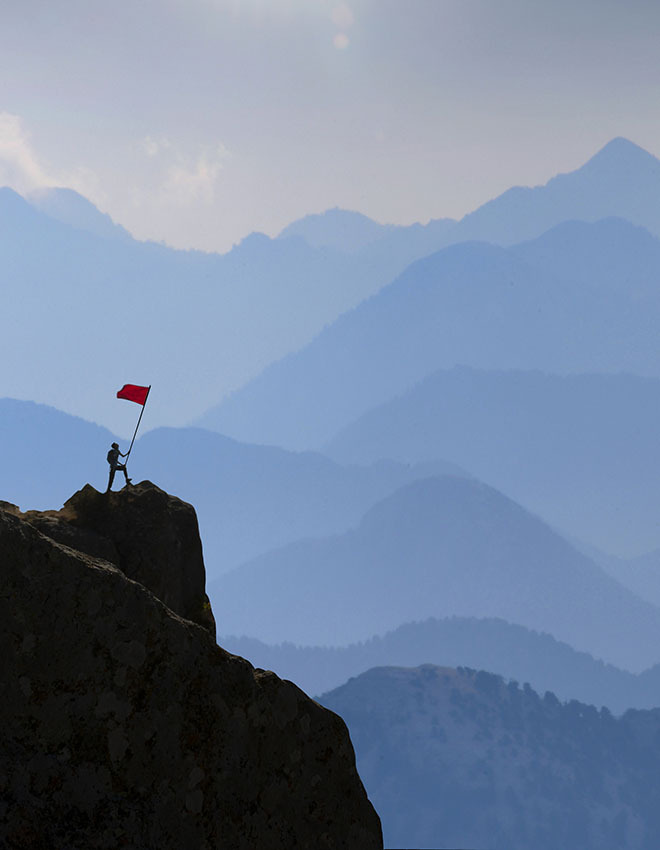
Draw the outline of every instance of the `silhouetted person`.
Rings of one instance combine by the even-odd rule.
[[[129,456],[120,452],[118,444],[113,441],[112,446],[107,455],[107,460],[110,466],[109,479],[106,492],[109,492],[112,486],[116,471],[123,471],[128,486],[131,482],[131,479],[127,476],[126,464],[119,463],[119,456],[124,457]]]

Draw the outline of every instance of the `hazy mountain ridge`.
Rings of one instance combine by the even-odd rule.
[[[158,429],[147,434],[138,442],[132,468],[139,477],[150,471],[168,488],[176,487],[181,496],[196,504],[202,529],[209,577],[215,578],[253,557],[304,537],[320,537],[351,528],[373,504],[405,484],[422,477],[457,468],[441,462],[415,465],[383,463],[362,467],[340,465],[317,453],[292,453],[275,447],[243,444],[212,432],[191,428],[187,429]]]
[[[660,545],[657,518],[660,507],[660,482],[655,471],[660,464],[657,423],[660,418],[660,379],[624,374],[555,375],[529,371],[489,371],[457,367],[435,372],[402,395],[374,408],[340,432],[324,449],[330,457],[345,463],[369,463],[382,457],[410,464],[430,460],[440,453],[572,535],[588,540],[609,551],[637,552]]]
[[[658,661],[657,647],[660,643],[660,611],[632,594],[533,515],[492,488],[471,480],[444,476],[415,481],[382,500],[368,512],[353,531],[320,540],[300,541],[252,560],[208,586],[222,633],[253,636],[267,643],[291,642],[300,644],[337,646],[363,640],[414,620],[445,616],[494,617],[550,633],[557,639],[627,669],[639,671]]]
[[[563,221],[573,219],[593,222],[611,216],[625,218],[634,224],[644,226],[660,237],[660,211],[657,200],[660,189],[660,160],[629,140],[619,137],[609,142],[583,165],[572,172],[555,176],[542,186],[532,187],[513,187],[466,216],[455,226],[462,239],[482,239],[504,245],[508,245],[534,238]]]
[[[531,281],[535,295],[542,296],[537,273],[526,264],[510,257],[504,249],[483,244],[453,246],[411,265],[400,277],[321,332],[306,348],[273,364],[259,376],[200,419],[202,426],[257,442],[271,442],[291,448],[310,448],[321,444],[360,413],[400,392],[443,362],[493,360],[511,366],[522,361],[523,353],[534,352],[551,341],[551,332],[538,327],[526,332],[524,318],[536,310],[536,299],[526,285]],[[511,312],[517,313],[512,319],[522,331],[516,337],[508,333]],[[546,296],[542,299],[549,309],[555,309]],[[510,289],[515,288],[516,297],[511,298]]]
[[[18,208],[18,197],[7,188],[0,193],[0,219],[4,223],[0,247],[0,263],[15,292],[0,328],[6,351],[17,363],[0,390],[3,395],[30,398],[123,428],[108,401],[108,390],[117,371],[132,372],[130,380],[161,385],[163,393],[153,398],[152,410],[157,424],[182,425],[257,376],[272,363],[306,345],[321,328],[395,278],[411,262],[453,242],[475,239],[501,240],[495,228],[505,217],[495,201],[492,213],[481,207],[478,228],[469,216],[457,223],[440,219],[419,226],[388,228],[355,213],[331,211],[312,220],[337,219],[332,228],[343,228],[343,238],[318,237],[313,248],[301,236],[273,239],[255,233],[225,256],[174,250],[158,244],[137,242],[81,196],[65,189],[52,189],[34,197],[31,217]],[[579,170],[558,180],[557,186],[577,186],[579,190],[563,191],[567,201],[552,221],[543,219],[544,229],[568,217],[595,217],[572,202],[591,198],[598,215],[623,215],[658,232],[654,219],[643,214],[657,177],[657,161],[631,143],[616,139]],[[59,381],[54,362],[77,383],[88,388],[86,394],[73,394]],[[249,434],[240,422],[230,433],[243,439],[282,443],[278,436]],[[616,203],[615,185],[631,186],[638,206]],[[362,222],[354,253],[344,250],[357,231],[341,218]],[[32,358],[38,342],[54,356],[37,365]],[[96,346],[95,374],[81,354]],[[443,363],[435,361],[413,375],[413,381]],[[202,424],[223,430],[214,412]],[[302,222],[293,222],[287,232],[304,229]],[[389,389],[383,396],[369,399],[374,404],[392,395]],[[70,303],[81,305],[73,322]],[[558,193],[552,180],[542,191]],[[338,427],[363,411],[353,411]],[[530,235],[520,229],[516,241]],[[184,347],[172,343],[185,338]]]
[[[45,405],[14,399],[0,398],[0,443],[5,448],[0,479],[2,486],[0,497],[25,509],[47,509],[58,507],[87,480],[93,480],[99,489],[103,489],[107,480],[106,454],[116,437],[103,427]]]
[[[625,372],[660,377],[655,330],[660,317],[660,242],[643,230],[620,220],[608,219],[591,225],[573,221],[529,244],[505,249],[481,243],[456,244],[409,266],[399,278],[329,326],[301,351],[276,363],[201,419],[205,425],[245,439],[273,442],[290,447],[311,448],[322,444],[363,413],[403,392],[434,371],[460,364],[489,369],[538,369],[554,373]],[[621,270],[621,274],[601,275],[604,268]]]
[[[209,575],[215,577],[253,556],[302,537],[319,536],[344,530],[354,525],[371,505],[400,486],[419,477],[450,470],[459,475],[458,467],[443,462],[410,466],[387,462],[364,467],[346,467],[315,453],[296,454],[274,447],[242,444],[213,432],[191,429],[155,429],[138,438],[129,461],[129,474],[136,479],[148,478],[197,506]],[[115,436],[105,429],[43,405],[0,398],[0,440],[7,449],[0,478],[4,489],[0,496],[23,507],[46,509],[60,506],[72,491],[91,480],[98,489],[105,489],[108,473],[106,454]],[[128,449],[127,441],[120,441],[123,449]]]
[[[269,645],[253,638],[222,635],[219,641],[227,650],[250,659],[255,666],[274,670],[280,677],[294,681],[308,693],[317,694],[336,688],[348,680],[374,667],[391,666],[415,667],[427,663],[445,667],[470,667],[495,673],[505,678],[528,683],[540,693],[550,690],[563,700],[575,699],[598,707],[603,706],[618,714],[630,708],[652,708],[660,705],[660,663],[636,675],[597,660],[587,653],[579,652],[548,634],[496,619],[450,617],[442,620],[433,619],[402,625],[393,631],[347,647],[300,646],[289,643]]]
[[[348,253],[354,253],[384,238],[398,228],[392,225],[384,225],[376,222],[361,213],[335,208],[319,214],[311,214],[289,224],[280,233],[278,238],[297,236],[302,238],[313,247],[332,247]]]
[[[403,242],[420,236],[422,229],[434,234],[435,250],[453,243],[478,240],[506,246],[535,238],[564,221],[576,219],[590,223],[613,215],[645,228],[660,238],[660,211],[656,202],[660,188],[660,160],[628,139],[620,137],[611,140],[584,164],[571,172],[557,175],[541,186],[513,186],[460,219],[433,219],[426,225],[396,226],[379,224],[351,211],[335,209],[316,215],[311,215],[290,224],[280,235],[298,234],[314,246],[329,245],[348,251],[363,250],[379,242],[382,249],[387,250],[386,243]]]
[[[13,295],[0,319],[2,351],[15,365],[5,376],[0,395],[29,398],[118,426],[112,400],[118,373],[131,381],[156,385],[150,404],[155,423],[183,424],[273,361],[308,342],[318,330],[391,279],[390,261],[352,257],[329,248],[312,249],[302,238],[274,240],[254,234],[226,255],[174,250],[162,245],[139,242],[124,234],[116,235],[112,224],[80,196],[74,196],[73,210],[65,209],[71,198],[58,192],[46,196],[47,215],[7,188],[0,190],[0,267]],[[86,388],[84,393],[71,391],[73,385]],[[49,358],[37,357],[38,351],[48,351]],[[94,350],[94,359],[83,355]]]
[[[86,198],[73,190],[65,188],[47,188],[31,192],[26,199],[30,205],[54,219],[60,222],[105,238],[128,240],[134,239],[127,230],[112,220],[108,214],[103,213]]]
[[[542,698],[534,691],[482,671],[424,666],[415,669],[375,668],[320,698],[323,704],[342,715],[348,724],[366,789],[381,815],[386,846],[493,848],[497,850],[551,850],[578,846],[583,850],[651,850],[659,845],[660,831],[656,792],[660,710],[627,712],[621,719],[574,700],[562,705],[550,691]]]

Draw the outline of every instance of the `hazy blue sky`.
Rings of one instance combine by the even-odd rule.
[[[336,205],[360,211],[378,220],[400,223],[445,216],[458,217],[514,184],[539,184],[560,171],[575,169],[613,136],[624,135],[657,155],[660,151],[659,71],[660,3],[650,0],[313,0],[1,0],[0,9],[0,181],[24,192],[40,185],[69,185],[79,190],[140,238],[161,239],[175,246],[225,250],[253,229],[275,234],[292,219]]]

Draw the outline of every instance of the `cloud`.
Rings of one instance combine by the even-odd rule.
[[[151,164],[158,188],[154,187],[161,202],[172,204],[189,204],[199,201],[211,204],[215,197],[216,185],[230,153],[224,145],[200,146],[192,153],[183,151],[166,138],[157,139],[147,136],[142,142],[141,148],[151,161]]]
[[[88,197],[94,195],[98,198],[99,181],[93,171],[83,166],[77,168],[72,171],[54,171],[44,164],[34,150],[28,133],[20,116],[4,111],[0,115],[0,185],[9,186],[21,194],[26,195],[38,189],[53,187],[65,187],[73,189]]]
[[[191,202],[197,200],[212,202],[214,198],[216,182],[224,165],[227,155],[226,149],[221,146],[214,151],[202,152],[191,166],[181,165],[174,166],[170,169],[164,187],[165,193],[184,202]]]
[[[155,139],[150,136],[146,136],[142,141],[142,147],[147,156],[154,157],[166,150],[170,149],[172,146],[171,142],[166,138]]]
[[[19,116],[6,112],[0,112],[0,182],[11,187],[20,192],[28,192],[33,189],[43,187],[56,185],[54,178],[46,172],[32,149],[29,139]]]

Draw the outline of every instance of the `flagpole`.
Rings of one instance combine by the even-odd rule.
[[[128,451],[125,456],[126,458],[126,462],[128,462],[128,458],[130,455],[141,421],[148,398],[150,393],[151,385],[149,385],[146,397],[142,408],[130,446]]]

